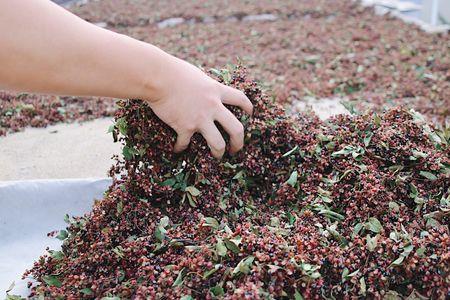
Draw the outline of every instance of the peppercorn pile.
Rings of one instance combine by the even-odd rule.
[[[59,232],[57,237],[64,240],[61,251],[49,251],[24,275],[32,275],[39,281],[32,289],[32,296],[42,295],[46,297],[124,299],[242,299],[352,297],[382,298],[383,296],[445,298],[449,293],[450,240],[449,236],[450,186],[449,131],[440,131],[424,122],[419,113],[398,108],[379,115],[338,116],[325,122],[311,115],[286,116],[281,108],[261,92],[255,83],[246,79],[240,67],[231,73],[225,70],[217,71],[222,81],[243,90],[255,105],[253,118],[234,110],[246,127],[246,147],[235,156],[218,161],[212,158],[202,136],[194,136],[189,150],[181,154],[172,154],[175,133],[161,122],[146,105],[139,101],[121,101],[112,133],[114,138],[124,143],[123,156],[111,170],[114,182],[102,200],[96,202],[92,212],[82,217],[66,217],[68,228]]]

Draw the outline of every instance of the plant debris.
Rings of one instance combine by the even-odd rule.
[[[245,92],[255,106],[252,119],[231,107],[246,127],[245,148],[235,156],[215,161],[201,135],[194,136],[189,150],[181,154],[171,152],[176,134],[157,118],[148,106],[137,100],[121,101],[112,132],[115,139],[123,143],[124,159],[118,159],[111,171],[114,181],[102,200],[96,202],[92,212],[82,217],[65,217],[69,227],[57,236],[64,240],[61,251],[52,251],[40,258],[24,276],[32,275],[38,282],[32,288],[31,297],[79,299],[281,299],[358,298],[391,298],[424,297],[443,300],[449,293],[450,240],[449,235],[450,189],[449,129],[439,130],[426,123],[418,112],[400,108],[392,109],[384,114],[340,115],[325,122],[312,115],[287,116],[277,103],[262,93],[257,84],[246,79],[241,67],[233,71],[215,70],[231,85]]]

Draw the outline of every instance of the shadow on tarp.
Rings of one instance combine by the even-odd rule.
[[[32,266],[39,256],[45,253],[45,248],[60,249],[61,242],[57,239],[47,237],[47,232],[64,229],[67,224],[63,221],[66,213],[72,216],[80,216],[91,210],[94,199],[101,199],[105,190],[109,187],[112,181],[107,178],[92,178],[88,179],[41,180],[19,181],[12,181],[0,182],[0,299],[4,299],[6,291],[14,281],[15,285],[10,294],[28,296],[27,282],[31,279],[21,280],[23,272]]]

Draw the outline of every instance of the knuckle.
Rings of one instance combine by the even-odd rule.
[[[190,123],[185,126],[184,125],[183,132],[184,134],[188,136],[189,136],[194,132],[196,131],[196,125],[194,123]]]
[[[217,109],[221,108],[222,104],[219,98],[213,97],[209,97],[207,101],[210,108]]]
[[[179,122],[173,127],[179,137],[181,137],[192,134],[193,131],[195,131],[196,125],[194,122],[184,120]]]

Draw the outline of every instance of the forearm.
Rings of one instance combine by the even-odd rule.
[[[20,91],[69,95],[85,95],[106,96],[120,98],[136,98],[151,97],[157,88],[159,79],[156,74],[162,75],[175,59],[156,47],[116,33],[100,28],[85,21],[47,0],[0,0],[0,59],[2,66],[0,70],[0,87]]]

